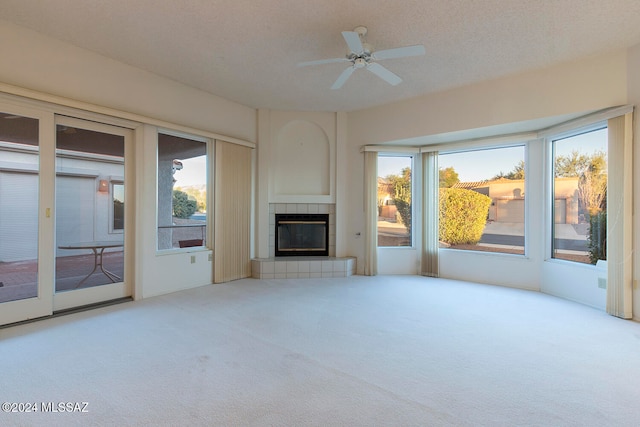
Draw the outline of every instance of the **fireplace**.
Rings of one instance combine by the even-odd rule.
[[[328,256],[329,252],[329,214],[275,214],[275,257],[288,256]]]

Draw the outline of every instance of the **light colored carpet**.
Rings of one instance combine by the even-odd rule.
[[[190,425],[369,426],[373,425],[468,426],[636,426],[640,419],[640,324],[611,317],[594,309],[538,293],[454,281],[408,276],[353,277],[341,279],[271,280],[248,279],[181,292],[0,330],[1,402],[88,402],[88,413],[0,413],[0,425]]]

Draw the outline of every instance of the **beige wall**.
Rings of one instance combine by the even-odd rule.
[[[259,111],[258,130],[255,224],[255,257],[262,258],[269,258],[270,232],[273,225],[269,223],[269,204],[336,204],[337,155],[339,134],[338,129],[338,114],[325,112],[304,112],[276,111],[265,109]],[[336,253],[341,253],[336,246]]]
[[[466,86],[435,94],[416,98],[406,101],[349,113],[349,136],[351,145],[374,144],[486,127],[562,115],[590,111],[626,103],[626,52],[621,51],[577,62],[569,63],[537,71]]]
[[[0,39],[5,41],[0,48],[0,82],[118,110],[224,135],[252,142],[256,141],[256,110],[224,99],[159,76],[107,58],[83,49],[44,36],[36,32],[0,20]]]

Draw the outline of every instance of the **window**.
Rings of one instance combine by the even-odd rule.
[[[378,160],[377,194],[378,216],[377,228],[378,232],[378,247],[403,247],[412,246],[412,156],[385,156],[379,155]]]
[[[524,254],[525,232],[525,146],[515,146],[474,150],[470,151],[440,154],[438,158],[440,191],[439,226],[440,247],[469,250],[518,254]]]
[[[124,228],[124,183],[112,183],[112,192],[113,224],[112,222],[113,231],[122,231]]]
[[[0,286],[3,290],[0,294],[0,303],[22,299],[38,297],[38,249],[39,223],[38,219],[40,182],[39,169],[40,155],[39,120],[2,112],[0,112],[0,191]]]
[[[159,132],[158,142],[158,249],[162,250],[176,248],[198,246],[206,246],[207,206],[207,142],[167,134]]]
[[[607,147],[608,143],[607,126],[597,129],[552,140],[553,160],[553,243],[552,254],[554,258],[578,262],[595,264],[600,259],[606,259],[606,220],[607,210],[606,201],[608,177],[607,172]]]

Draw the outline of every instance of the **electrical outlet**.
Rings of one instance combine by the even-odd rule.
[[[605,278],[598,278],[598,287],[602,289],[606,289],[607,281],[607,279]]]
[[[191,263],[192,264],[196,263],[196,257],[195,255],[191,255],[190,259]]]

